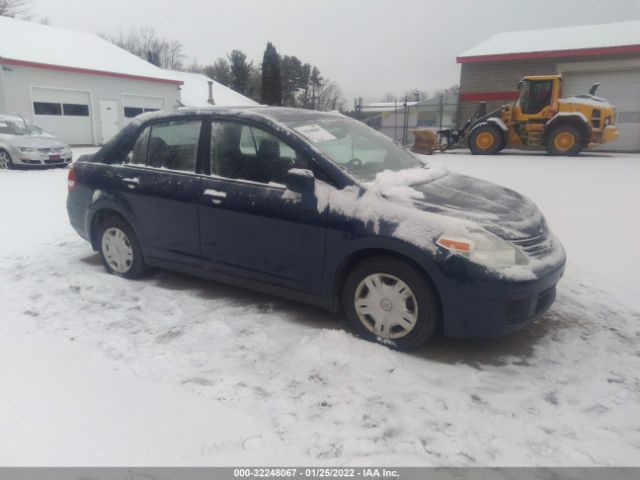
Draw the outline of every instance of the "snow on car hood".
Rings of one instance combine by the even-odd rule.
[[[422,194],[422,198],[416,198],[413,203],[419,208],[423,210],[472,221],[477,223],[491,232],[503,238],[510,240],[518,238],[534,237],[546,231],[545,221],[541,212],[533,202],[519,193],[496,184],[456,173],[451,173],[428,183],[413,185],[409,187]]]
[[[30,136],[26,135],[22,136],[14,135],[5,135],[4,138],[7,142],[16,147],[48,148],[55,147],[65,147],[66,145],[57,139],[47,136],[34,135]]]

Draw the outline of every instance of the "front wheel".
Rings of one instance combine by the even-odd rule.
[[[494,155],[504,148],[505,141],[503,133],[501,129],[495,125],[491,124],[485,124],[474,129],[471,134],[469,141],[469,147],[472,153],[476,155]]]
[[[546,136],[545,146],[548,153],[555,156],[570,156],[579,154],[583,147],[584,142],[582,136],[577,128],[571,125],[562,125],[553,129],[550,134]]]
[[[3,169],[9,169],[13,168],[13,163],[9,154],[4,150],[0,150],[0,170]]]
[[[424,274],[408,262],[391,257],[382,256],[366,260],[355,266],[349,274],[346,280],[343,293],[343,303],[349,325],[360,336],[371,341],[375,341],[400,350],[410,350],[421,346],[435,334],[439,320],[439,304],[435,291]]]
[[[100,225],[98,234],[99,248],[99,253],[104,266],[108,272],[126,278],[138,278],[144,275],[147,270],[137,237],[129,224],[121,218],[116,216],[112,216],[105,219]]]

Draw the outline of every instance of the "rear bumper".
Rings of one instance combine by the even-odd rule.
[[[524,282],[501,280],[470,280],[463,282],[452,278],[445,280],[445,285],[439,287],[442,303],[443,323],[444,335],[448,337],[467,338],[498,337],[517,331],[539,319],[551,306],[556,296],[556,285],[564,273],[565,263],[564,258],[562,262],[548,269],[535,280]]]

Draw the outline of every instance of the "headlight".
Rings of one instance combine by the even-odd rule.
[[[37,150],[36,148],[32,147],[19,147],[19,150],[22,152],[36,152]]]
[[[517,265],[523,265],[528,263],[528,259],[520,250],[501,238],[484,230],[474,230],[462,236],[458,234],[444,234],[435,242],[440,246],[448,250],[452,253],[463,257],[474,263],[492,268],[496,268],[507,267]]]

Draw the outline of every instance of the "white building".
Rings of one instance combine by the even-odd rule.
[[[163,70],[116,46],[97,36],[4,17],[0,17],[0,114],[19,115],[49,131],[68,143],[75,145],[93,145],[103,143],[120,130],[131,118],[144,111],[175,108],[179,106],[179,88],[182,82]]]

